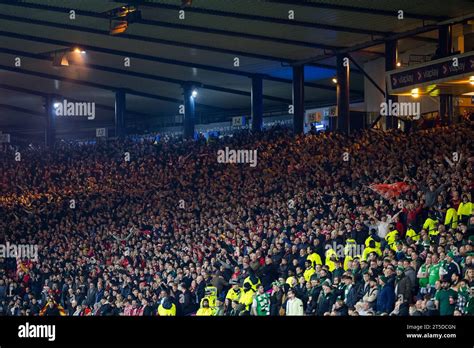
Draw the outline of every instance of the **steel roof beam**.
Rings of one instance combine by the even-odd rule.
[[[81,68],[90,69],[118,74],[157,81],[180,85],[181,86],[188,81],[155,75],[126,70],[93,64],[82,64],[71,62],[68,64]],[[37,54],[0,47],[0,53],[10,54],[35,59],[48,61],[52,61],[53,58],[44,54]],[[201,88],[220,92],[250,97],[252,93],[239,90],[206,84],[199,83]],[[291,103],[291,100],[289,99],[266,95],[264,95],[264,99],[285,103]]]
[[[397,11],[393,11],[380,9],[370,9],[365,7],[344,5],[337,4],[309,2],[301,0],[260,0],[269,3],[275,3],[295,6],[299,6],[315,8],[335,10],[359,13],[371,15],[385,16],[390,17],[395,17],[398,15]],[[415,13],[409,12],[404,11],[404,18],[409,18],[423,20],[440,21],[445,20],[450,17],[442,16],[435,16]]]
[[[268,36],[217,29],[202,27],[193,25],[189,25],[146,19],[140,19],[134,23],[139,24],[184,30],[203,32],[213,34],[243,38],[261,41],[266,41],[283,44],[298,46],[331,50],[340,49],[344,47],[338,46],[321,44],[303,41],[289,39],[285,39]],[[194,47],[198,49],[211,50],[222,50],[226,53],[232,52],[231,54],[239,53],[243,55],[245,52],[223,49],[189,43],[183,43],[170,40],[158,39],[123,33],[118,37],[140,40],[148,39],[152,42],[156,40],[157,43],[172,45],[176,45],[188,47]],[[0,0],[0,3],[5,3],[11,6],[41,10],[66,14],[69,9],[47,5],[32,3],[12,3],[7,0]],[[77,15],[95,18],[105,20],[109,20],[106,14],[97,12],[74,9]],[[72,26],[82,30],[96,33],[109,35],[108,31],[94,29],[77,26]],[[285,61],[285,58],[273,57],[271,60]]]
[[[36,116],[40,116],[43,117],[44,115],[35,111],[28,109],[11,105],[5,104],[0,104],[0,108],[18,112],[32,115]]]
[[[339,54],[344,54],[360,50],[379,45],[384,44],[388,41],[398,40],[425,33],[433,31],[438,30],[440,25],[447,24],[456,24],[464,22],[470,20],[474,18],[474,13],[470,13],[460,17],[455,18],[451,18],[443,22],[439,22],[435,24],[427,25],[403,32],[397,33],[391,36],[379,39],[372,40],[343,49],[329,54],[324,56],[313,57],[305,60],[300,61],[296,64],[309,64],[322,59],[330,58]]]
[[[24,88],[6,84],[0,83],[0,88],[3,89],[31,95],[35,95],[41,97],[46,97],[52,93],[47,93],[29,89]],[[114,107],[99,103],[95,103],[96,107],[106,110],[113,111],[116,109]],[[148,114],[134,111],[130,110],[127,110],[127,114],[130,114],[145,117],[152,117],[153,115]],[[74,102],[79,102],[79,100],[77,99],[62,95],[63,94],[53,94],[57,97],[67,99]]]
[[[345,47],[304,41],[278,38],[254,34],[236,32],[227,30],[208,28],[190,25],[179,24],[153,20],[143,19],[136,22],[138,24],[166,27],[180,30],[197,31],[212,34],[235,37],[239,37],[253,40],[275,42],[281,44],[319,49],[332,50],[341,49]],[[267,55],[224,48],[184,42],[132,34],[122,33],[119,38],[162,44],[179,47],[192,48],[227,54],[238,55],[258,59],[290,63],[295,62],[295,60],[286,58]],[[29,3],[10,3],[6,0],[0,0],[0,3],[4,2],[11,6],[23,7],[57,12],[65,14],[65,8]],[[93,33],[99,35],[105,35],[110,36],[108,31],[73,25],[69,25],[70,29]],[[90,11],[79,10],[75,10],[78,15],[102,19],[108,19],[104,14]],[[335,70],[335,66],[327,64],[315,63],[309,65],[317,67]],[[59,23],[35,20],[38,25],[57,26]],[[365,53],[381,56],[383,56],[383,53],[368,50],[364,50]],[[4,15],[6,19],[16,20],[22,17]],[[356,70],[355,73],[360,73]]]
[[[239,13],[203,8],[193,6],[191,7],[186,7],[184,11],[188,12],[221,17],[255,21],[276,24],[281,24],[294,27],[296,26],[314,29],[321,29],[325,30],[347,32],[365,35],[372,35],[385,36],[393,34],[392,32],[381,31],[334,25],[308,22],[295,20],[263,16]],[[143,1],[139,6],[143,6],[168,10],[178,11],[182,10],[181,6]],[[124,1],[119,1],[115,0],[115,2],[122,2]]]
[[[95,88],[114,91],[120,88],[111,86],[98,83],[60,76],[40,72],[29,70],[16,68],[10,66],[0,65],[0,70],[10,71],[11,72],[29,75],[52,80],[58,80],[66,82],[85,86]],[[158,95],[144,92],[137,91],[127,88],[122,88],[128,94],[134,95],[146,98],[160,100],[181,105],[183,101],[179,99]],[[228,111],[228,109],[221,108],[213,106],[202,104],[196,104],[203,108],[225,111]]]
[[[175,60],[137,53],[106,48],[84,44],[76,42],[52,39],[28,35],[5,31],[0,31],[0,36],[4,36],[23,40],[47,43],[49,44],[70,47],[76,45],[80,45],[83,49],[107,54],[124,56],[167,64],[201,69],[216,72],[246,77],[250,78],[255,74],[249,72],[217,67],[208,65]],[[305,82],[305,86],[334,91],[332,87],[316,83]],[[267,75],[263,75],[263,79],[284,83],[291,84],[292,80],[273,77]],[[25,22],[30,22],[29,20],[25,20]],[[0,19],[4,16],[0,15]]]

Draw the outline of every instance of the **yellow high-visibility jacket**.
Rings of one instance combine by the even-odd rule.
[[[303,276],[304,274],[304,278],[306,282],[309,282],[312,275],[316,272],[314,268],[311,267],[311,268],[305,270]]]
[[[367,237],[364,243],[366,248],[368,248],[370,244],[370,240],[371,241],[373,240],[375,243],[375,247],[380,249],[381,247],[381,243],[376,241],[375,240],[372,236]]]
[[[382,251],[378,248],[373,248],[367,247],[369,248],[365,248],[362,256],[362,260],[365,261],[366,261],[369,254],[373,252],[375,252],[378,256],[382,256]]]
[[[201,308],[197,311],[196,316],[212,316],[214,315],[214,311],[210,307],[206,308],[202,307],[204,308]]]
[[[470,216],[472,213],[473,207],[472,202],[469,202],[465,203],[461,202],[459,205],[457,213],[460,218],[462,218],[465,216]]]
[[[394,230],[390,232],[385,236],[385,240],[386,240],[389,246],[391,246],[395,243],[396,237],[398,234],[398,230],[394,229],[396,230]]]
[[[334,249],[331,248],[327,250],[325,256],[326,256],[325,265],[327,265],[329,267],[329,271],[332,272],[333,272],[336,267],[336,263],[335,262],[330,260],[330,259],[333,255],[336,256],[336,260],[337,259],[337,255]]]
[[[237,301],[239,300],[242,293],[243,292],[241,288],[239,288],[236,290],[235,291],[232,287],[227,293],[226,298],[230,299],[232,301]]]
[[[453,208],[452,207],[447,210],[445,218],[444,225],[449,225],[450,228],[456,229],[458,225],[458,216],[457,211]]]
[[[172,306],[170,309],[166,309],[160,304],[158,308],[158,315],[161,316],[176,316],[176,307],[173,303]]]
[[[424,229],[428,230],[429,234],[431,235],[435,235],[439,234],[439,231],[436,230],[437,221],[430,218],[427,218],[424,223],[423,226]]]
[[[320,255],[316,253],[311,253],[313,254],[308,255],[307,260],[309,260],[312,264],[313,268],[314,267],[317,265],[322,265],[322,261]]]
[[[248,283],[250,284],[252,289],[255,291],[257,290],[258,285],[262,284],[261,283],[260,279],[257,276],[257,281],[254,285],[251,280],[249,275],[248,277],[246,277],[243,283],[243,284]]]
[[[253,289],[251,289],[247,291],[244,290],[239,300],[239,303],[245,305],[246,310],[250,310],[250,306],[252,305],[255,292]]]
[[[416,233],[417,232],[413,229],[411,228],[407,230],[406,236],[411,238],[412,240],[416,242],[417,241],[420,239],[420,235]]]

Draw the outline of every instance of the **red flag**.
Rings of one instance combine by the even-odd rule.
[[[410,186],[404,182],[395,182],[397,183],[387,184],[370,184],[369,188],[383,196],[384,198],[389,199],[400,196],[403,193],[409,190]]]

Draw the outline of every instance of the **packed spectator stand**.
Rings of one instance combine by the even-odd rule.
[[[351,316],[390,315],[401,316],[472,315],[474,311],[474,279],[472,193],[473,186],[472,157],[473,128],[468,123],[405,134],[399,131],[364,130],[350,136],[323,132],[294,136],[289,129],[278,127],[258,133],[240,132],[231,137],[190,140],[140,138],[99,142],[95,144],[58,143],[55,149],[3,147],[0,153],[0,223],[1,239],[12,244],[30,244],[39,246],[38,260],[6,258],[0,260],[0,315],[141,316],[201,316],[284,315]],[[258,166],[218,163],[216,152],[224,147],[258,150]],[[15,160],[15,153],[21,153],[21,161]]]

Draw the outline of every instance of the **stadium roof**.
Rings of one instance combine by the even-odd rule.
[[[356,2],[349,0],[288,1],[274,0],[194,0],[191,6],[184,8],[186,18],[180,20],[181,0],[155,0],[151,1],[44,0],[10,1],[0,0],[0,100],[1,124],[38,123],[44,110],[42,94],[56,94],[71,100],[94,101],[103,111],[103,118],[97,119],[105,123],[113,119],[114,90],[121,87],[127,90],[128,118],[146,118],[154,116],[177,114],[182,98],[181,84],[187,81],[201,82],[197,107],[198,113],[214,115],[218,118],[225,114],[250,113],[251,75],[263,74],[265,110],[283,110],[291,103],[291,64],[300,61],[310,62],[306,67],[306,104],[311,105],[336,104],[336,91],[331,79],[335,74],[335,53],[350,51],[356,62],[363,63],[384,55],[383,40],[410,30],[414,34],[407,37],[400,35],[399,48],[401,52],[426,44],[437,45],[437,23],[474,13],[474,2],[466,0],[399,0],[395,1],[361,0]],[[139,3],[142,19],[130,25],[124,34],[109,36],[109,11],[120,6]],[[53,67],[54,52],[67,50],[78,46],[87,53],[71,58],[69,67]],[[363,74],[354,70],[351,76],[351,98],[360,99],[363,95]],[[124,57],[131,58],[131,67],[124,67]],[[21,57],[21,67],[14,67],[15,57]],[[235,57],[239,57],[240,67],[233,66]],[[404,20],[398,19],[398,10],[403,10]],[[70,10],[75,10],[75,19],[70,18]],[[294,10],[294,19],[289,18],[289,10]]]

